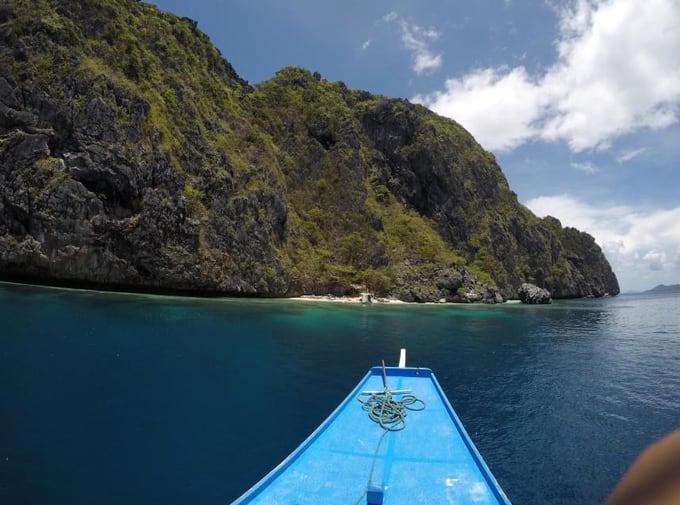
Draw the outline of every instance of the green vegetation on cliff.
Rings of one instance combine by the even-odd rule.
[[[414,104],[354,90],[300,68],[283,68],[272,79],[254,87],[243,81],[192,21],[132,0],[9,0],[0,12],[0,275],[38,281],[84,283],[126,288],[275,296],[311,293],[349,294],[365,287],[407,300],[497,301],[514,296],[521,282],[534,282],[560,297],[618,294],[616,277],[591,236],[562,226],[553,218],[539,219],[518,203],[495,160],[459,125]]]

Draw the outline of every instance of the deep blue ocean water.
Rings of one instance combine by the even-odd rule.
[[[381,363],[396,364],[400,347],[407,347],[409,365],[431,367],[479,450],[514,505],[535,504],[572,505],[601,503],[635,456],[652,441],[680,426],[680,296],[624,295],[614,298],[558,302],[550,306],[356,305],[276,300],[214,300],[97,293],[0,284],[0,504],[229,504],[293,450],[349,392],[371,366]]]

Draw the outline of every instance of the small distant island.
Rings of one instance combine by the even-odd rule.
[[[645,294],[680,294],[680,284],[676,284],[668,285],[661,284],[649,290],[642,292]]]

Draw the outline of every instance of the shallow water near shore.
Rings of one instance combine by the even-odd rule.
[[[408,348],[407,364],[432,368],[478,449],[514,505],[531,504],[600,504],[635,456],[651,442],[680,425],[680,296],[625,295],[613,298],[558,302],[548,306],[377,305],[331,304],[311,301],[194,299],[75,291],[0,284],[0,503],[23,504],[219,504],[230,503],[279,462],[333,410],[370,367],[383,360],[396,365],[400,347]]]

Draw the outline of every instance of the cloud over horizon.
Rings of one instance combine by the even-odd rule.
[[[486,149],[508,151],[525,143],[536,140],[566,142],[573,152],[607,149],[615,138],[645,128],[660,129],[677,122],[680,108],[680,58],[676,55],[680,44],[680,3],[675,0],[575,0],[568,6],[558,11],[559,36],[555,44],[557,59],[542,75],[530,75],[524,66],[475,69],[462,76],[447,79],[442,90],[414,97],[413,101],[425,105],[439,114],[453,118],[471,132]]]
[[[666,209],[646,209],[627,206],[597,206],[584,202],[573,196],[564,194],[534,198],[524,204],[538,216],[552,215],[560,220],[564,226],[574,227],[593,236],[604,252],[619,280],[622,291],[645,290],[659,284],[673,284],[680,283],[680,206]]]

